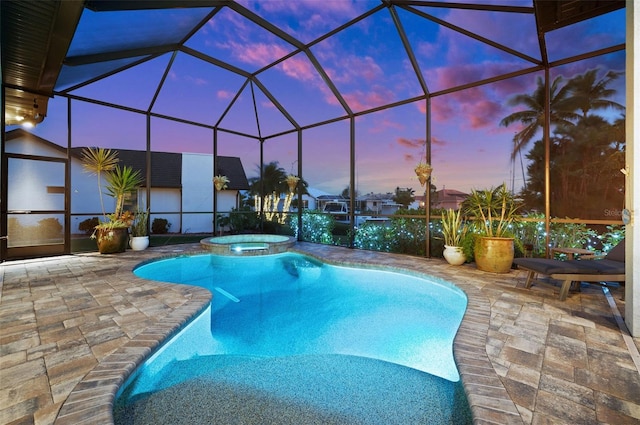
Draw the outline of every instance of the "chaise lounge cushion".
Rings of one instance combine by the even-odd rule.
[[[625,274],[625,241],[623,238],[602,260],[572,260],[562,261],[553,259],[531,258],[517,258],[513,260],[519,267],[530,270],[546,275],[559,274]]]
[[[591,263],[599,262],[605,260],[590,261],[592,260],[574,260],[562,261],[553,259],[533,258],[517,258],[513,260],[517,265],[525,269],[532,270],[545,275],[558,274],[593,274],[600,273],[597,267],[594,267]]]
[[[518,258],[513,261],[522,268],[534,271],[545,275],[560,274],[625,274],[625,266],[624,262],[611,260],[607,258],[600,260],[571,260],[563,261],[551,259],[531,258]]]
[[[620,262],[625,263],[625,239],[622,239],[618,244],[609,251],[605,257],[606,260],[611,260]]]
[[[625,240],[623,239],[601,260],[575,260],[561,261],[553,259],[531,258],[518,258],[513,260],[519,268],[528,271],[527,280],[525,284],[525,288],[530,288],[534,280],[536,274],[542,274],[547,275],[554,279],[558,279],[563,281],[559,295],[559,299],[563,302],[566,298],[572,281],[585,281],[589,282],[612,281],[617,281],[624,282],[626,278],[625,271]]]

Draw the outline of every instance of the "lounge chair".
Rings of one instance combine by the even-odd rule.
[[[562,281],[559,298],[562,302],[566,299],[572,282],[608,282],[625,282],[625,243],[623,238],[603,259],[583,260],[572,260],[562,261],[553,259],[533,258],[515,258],[514,262],[520,270],[528,271],[525,287],[530,288],[538,273]]]

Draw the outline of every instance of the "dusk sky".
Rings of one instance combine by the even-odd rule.
[[[467,191],[511,182],[511,151],[518,126],[499,127],[500,120],[516,110],[506,104],[513,95],[533,92],[539,72],[444,95],[438,93],[471,82],[533,67],[540,57],[533,14],[416,7],[411,11],[395,8],[432,98],[432,158],[435,186]],[[251,73],[257,72],[257,79],[301,127],[347,115],[306,54],[300,52],[268,69],[263,68],[297,49],[226,6],[184,44],[187,48]],[[215,126],[247,78],[209,63],[186,52],[177,53],[154,104],[154,95],[171,60],[171,52],[68,93],[74,95]],[[387,8],[383,8],[367,18],[311,46],[310,51],[354,113],[424,95]],[[356,117],[356,188],[359,193],[392,192],[397,187],[411,187],[418,195],[423,191],[412,169],[424,154],[426,131],[426,102],[420,101]],[[166,43],[175,42],[212,9],[189,9],[117,12],[84,12],[68,56],[89,55],[105,48],[139,48],[149,46],[147,35],[159,31]],[[377,1],[271,1],[238,2],[302,43],[309,43],[381,3]],[[291,130],[292,126],[257,85],[247,85],[220,123],[220,128],[267,139],[264,145],[265,163],[276,161],[287,171],[297,173],[297,133],[272,138],[268,136]],[[303,175],[309,186],[336,195],[349,185],[349,119],[303,131]],[[72,145],[146,149],[146,116],[73,100],[72,113]],[[625,42],[625,9],[546,34],[551,62]],[[212,130],[153,117],[151,121],[152,149],[157,151],[213,153]],[[258,140],[219,131],[218,155],[239,156],[249,177],[255,176],[259,161]],[[66,98],[60,95],[50,100],[47,119],[32,132],[62,145],[66,144]],[[567,78],[593,68],[624,72],[625,51],[553,68],[551,78],[561,75]],[[132,61],[123,60],[71,67],[64,66],[56,87],[59,92],[72,88],[79,82]],[[522,56],[513,55],[424,18],[430,15],[519,52]],[[615,101],[625,105],[624,76],[612,87],[618,91]],[[500,5],[532,6],[530,0],[482,2]],[[515,180],[516,191],[522,184],[522,173],[518,159]],[[252,96],[256,99],[259,129],[255,118]]]

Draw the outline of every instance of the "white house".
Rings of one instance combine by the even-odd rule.
[[[150,222],[155,218],[166,218],[170,224],[169,232],[194,233],[213,233],[213,156],[205,154],[151,152],[150,189]],[[5,150],[9,156],[9,174],[11,191],[7,194],[10,210],[55,211],[60,213],[47,213],[47,217],[56,216],[60,222],[64,222],[65,165],[67,157],[66,148],[18,128],[7,133]],[[71,148],[70,175],[70,197],[71,233],[78,233],[81,221],[102,215],[97,177],[83,171],[80,157],[83,147]],[[248,189],[248,182],[240,158],[219,156],[217,163],[217,174],[226,175],[230,181],[227,189],[217,192],[217,210],[221,214],[239,206],[239,191]],[[141,171],[146,183],[147,172],[145,151],[113,149],[118,152],[119,163]],[[129,208],[143,207],[147,204],[146,188],[140,188],[135,200],[130,200]],[[33,225],[28,220],[37,220],[44,215],[37,214],[17,216],[23,224]],[[106,213],[112,212],[115,206],[114,199],[105,194],[104,199]],[[30,161],[31,157],[54,157],[54,161]]]

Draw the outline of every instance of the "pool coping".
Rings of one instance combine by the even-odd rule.
[[[297,243],[291,251],[315,257],[329,264],[362,267],[374,266],[399,271],[433,275],[453,283],[467,295],[468,305],[453,344],[454,356],[471,410],[474,424],[520,424],[524,423],[518,410],[505,389],[486,352],[486,343],[489,327],[491,306],[489,300],[471,283],[456,280],[456,275],[441,270],[435,273],[427,272],[424,266],[441,264],[442,260],[410,257],[387,253],[371,252],[356,261],[349,261],[348,248],[333,247],[337,252],[333,256],[324,245]],[[149,327],[100,361],[73,389],[63,404],[54,423],[58,425],[77,425],[85,423],[113,424],[112,410],[116,394],[132,373],[150,357],[156,349],[178,332],[191,320],[209,306],[212,295],[207,289],[192,287],[194,292],[192,298],[152,326]],[[132,275],[136,265],[121,266],[116,276],[126,273],[128,280],[149,282]],[[382,265],[375,259],[380,256],[396,260],[400,265]],[[179,255],[194,255],[208,253],[201,250],[193,250]],[[174,256],[160,254],[153,260]]]
[[[296,239],[290,236],[286,236],[273,234],[239,234],[239,235],[218,236],[204,238],[200,242],[202,249],[211,253],[224,256],[246,256],[271,255],[285,252],[297,243]],[[239,250],[234,249],[245,244],[260,244],[262,247],[253,247],[249,249]],[[268,240],[271,239],[283,239],[285,240]]]

